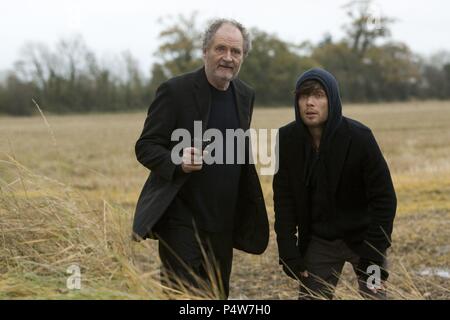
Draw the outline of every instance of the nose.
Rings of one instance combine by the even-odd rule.
[[[223,57],[224,60],[228,62],[231,62],[232,60],[231,52],[230,50],[226,50],[226,52]]]
[[[313,104],[313,99],[312,95],[308,95],[306,99],[306,103],[308,106],[312,106]]]

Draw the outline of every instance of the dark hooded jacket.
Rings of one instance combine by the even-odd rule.
[[[334,236],[338,235],[363,261],[381,265],[386,249],[390,246],[391,236],[396,209],[396,197],[389,169],[371,130],[359,122],[342,116],[342,106],[337,82],[333,75],[322,69],[314,68],[301,75],[296,83],[296,90],[306,80],[317,80],[324,86],[328,100],[328,118],[322,134],[318,157],[313,156],[309,131],[300,118],[297,95],[294,102],[296,120],[279,129],[277,149],[278,155],[278,170],[273,179],[275,222],[280,261],[284,267],[296,274],[306,269],[302,258],[308,246],[311,236],[313,219],[311,197],[311,176],[315,177],[319,193],[326,209],[325,216],[321,218],[324,223],[332,227]]]

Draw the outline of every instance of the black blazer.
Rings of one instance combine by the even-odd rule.
[[[345,241],[360,257],[373,261],[383,261],[381,254],[389,247],[396,208],[396,196],[388,167],[379,147],[370,129],[356,121],[343,117],[325,155],[325,164],[327,169],[332,205],[339,220],[344,227]],[[302,262],[302,256],[307,248],[310,239],[311,215],[309,208],[309,198],[305,184],[305,137],[298,128],[295,121],[279,129],[279,169],[273,180],[275,219],[275,227],[280,258],[286,263],[298,264]]]
[[[176,165],[172,163],[170,154],[172,149],[178,142],[171,142],[171,133],[178,128],[184,128],[190,131],[192,138],[194,133],[194,121],[202,121],[205,132],[210,110],[211,94],[204,67],[196,71],[173,78],[163,83],[158,89],[154,100],[149,108],[142,133],[135,146],[136,155],[139,162],[151,171],[138,200],[133,225],[133,235],[135,240],[148,237],[153,238],[152,228],[165,212],[182,186],[189,178],[189,174],[176,175],[175,171]],[[267,214],[259,180],[254,164],[245,164],[243,169],[240,180],[234,236],[234,248],[259,255],[266,250],[269,238],[269,228]],[[254,91],[240,80],[236,79],[230,83],[234,88],[240,126],[244,131],[249,128],[253,109],[254,97]]]

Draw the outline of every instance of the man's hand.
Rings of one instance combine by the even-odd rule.
[[[181,168],[184,173],[190,173],[196,171],[198,171],[202,169],[203,160],[203,156],[208,152],[206,151],[202,151],[196,148],[190,147],[183,149],[183,154]]]
[[[283,271],[290,277],[296,280],[300,280],[301,277],[305,277],[303,278],[309,277],[309,274],[301,258],[297,258],[299,259],[295,259],[288,262],[287,263],[283,262]]]

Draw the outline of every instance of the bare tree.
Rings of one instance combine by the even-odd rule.
[[[372,0],[354,0],[343,6],[351,20],[351,24],[343,26],[350,41],[350,45],[355,53],[360,57],[364,57],[365,54],[370,47],[375,45],[376,40],[383,38],[389,37],[391,33],[388,26],[395,21],[394,19],[384,16],[379,8],[374,4]]]

